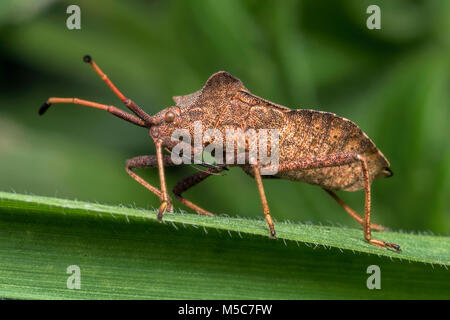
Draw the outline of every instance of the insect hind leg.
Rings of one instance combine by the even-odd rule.
[[[287,163],[281,164],[278,169],[278,172],[295,170],[302,170],[318,168],[333,167],[350,164],[358,161],[361,165],[364,182],[365,194],[365,211],[363,223],[364,235],[365,240],[371,244],[381,247],[392,249],[396,251],[400,251],[400,246],[396,244],[386,242],[372,238],[371,233],[371,226],[370,222],[371,210],[370,206],[371,204],[371,194],[369,173],[368,169],[367,162],[364,156],[356,153],[349,152],[347,153],[338,153],[316,158],[309,158],[301,159]]]
[[[364,220],[359,214],[346,204],[343,200],[338,197],[336,193],[328,189],[323,188],[323,190],[327,192],[333,199],[335,199],[338,204],[352,217],[359,223],[363,226],[364,226]],[[386,227],[373,223],[370,224],[372,230],[381,231],[383,231],[387,229]]]

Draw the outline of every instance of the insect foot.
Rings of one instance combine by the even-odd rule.
[[[397,252],[401,252],[401,249],[399,245],[391,243],[385,243],[386,247],[394,249]]]
[[[269,238],[274,239],[278,238],[276,237],[276,233],[274,229],[273,229],[271,230],[270,231]]]
[[[157,217],[159,221],[162,221],[163,216],[166,211],[168,211],[173,210],[173,206],[169,201],[163,200],[159,208]]]
[[[401,252],[401,249],[399,245],[392,243],[390,243],[375,239],[366,239],[369,243],[383,248],[392,249],[397,252]]]

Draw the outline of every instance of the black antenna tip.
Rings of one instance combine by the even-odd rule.
[[[90,55],[86,55],[83,57],[83,61],[87,63],[89,63],[93,60],[92,59]]]
[[[43,115],[48,109],[48,108],[52,105],[46,102],[40,107],[39,111],[39,115]]]
[[[384,168],[385,172],[386,170],[387,176],[388,177],[392,177],[394,174],[390,168],[388,167]]]

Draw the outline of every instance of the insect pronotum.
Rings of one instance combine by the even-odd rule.
[[[192,131],[194,122],[201,120],[204,128],[213,128],[222,132],[228,128],[250,129],[275,128],[280,132],[278,172],[272,176],[262,176],[260,158],[253,164],[230,163],[218,165],[203,165],[207,168],[179,181],[173,189],[174,195],[181,203],[203,215],[214,215],[183,197],[182,193],[199,183],[211,175],[227,170],[227,166],[239,166],[250,176],[255,179],[259,191],[264,215],[270,230],[270,236],[275,237],[275,230],[264,191],[262,178],[279,178],[303,182],[320,186],[329,194],[356,220],[363,226],[365,240],[374,245],[400,251],[399,245],[372,238],[371,230],[384,230],[382,226],[371,223],[371,183],[374,179],[392,176],[389,162],[366,134],[353,122],[332,113],[302,109],[293,110],[254,95],[247,90],[240,80],[223,71],[213,74],[200,91],[187,95],[174,97],[175,105],[162,110],[153,116],[149,115],[130,99],[124,96],[88,55],[83,58],[133,114],[123,111],[116,107],[76,98],[49,98],[38,111],[42,116],[52,104],[71,103],[104,110],[122,119],[147,129],[156,147],[156,155],[139,156],[126,161],[126,172],[135,180],[160,198],[161,203],[158,212],[158,219],[162,219],[164,212],[173,210],[172,202],[167,189],[164,168],[175,164],[170,155],[163,155],[163,148],[170,152],[176,144],[171,137],[174,130],[183,128]],[[360,216],[346,204],[335,194],[334,190],[354,191],[365,190],[365,204],[364,217]],[[158,167],[160,189],[154,186],[135,173],[132,169]],[[202,140],[203,148],[208,143]]]

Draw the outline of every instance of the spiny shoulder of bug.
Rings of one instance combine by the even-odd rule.
[[[164,146],[170,149],[174,147],[178,142],[177,140],[173,141],[171,137],[175,130],[187,130],[187,132],[192,138],[194,133],[194,127],[197,121],[201,121],[202,130],[207,130],[228,103],[234,94],[239,90],[245,89],[241,81],[225,71],[219,71],[212,75],[206,82],[202,89],[191,94],[173,97],[176,105],[168,107],[160,111],[152,117],[153,123],[150,129],[150,135],[155,141],[160,140]]]

